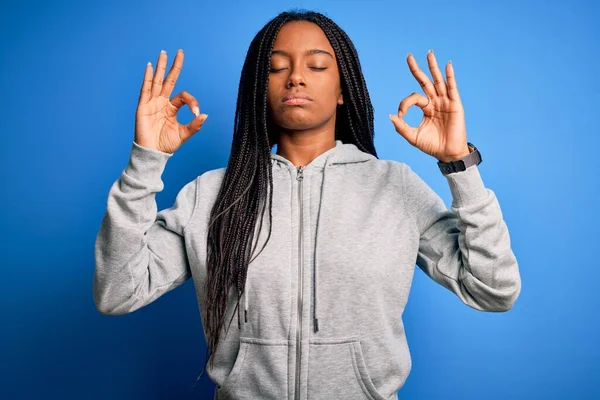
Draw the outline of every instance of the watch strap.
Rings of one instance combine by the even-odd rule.
[[[471,151],[468,155],[458,160],[454,160],[449,162],[445,162],[439,161],[437,163],[439,168],[441,172],[445,175],[456,172],[464,171],[469,167],[473,165],[479,165],[482,161],[481,155],[479,151],[472,143],[468,142],[468,146]]]

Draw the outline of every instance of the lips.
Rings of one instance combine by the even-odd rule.
[[[308,103],[308,102],[312,101],[312,99],[307,93],[301,92],[297,92],[295,93],[291,93],[285,96],[281,101],[285,104],[296,105]]]

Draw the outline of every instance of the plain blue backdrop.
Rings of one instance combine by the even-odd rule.
[[[206,375],[193,387],[204,363],[206,345],[191,280],[135,313],[113,318],[97,313],[93,301],[94,242],[105,209],[108,190],[126,165],[133,138],[134,116],[145,64],[155,63],[161,48],[169,52],[169,66],[178,47],[185,50],[184,67],[173,94],[186,89],[200,100],[202,112],[210,114],[205,127],[171,158],[163,175],[165,189],[157,195],[159,209],[169,207],[183,185],[209,169],[225,166],[230,150],[236,98],[241,68],[251,39],[271,17],[294,6],[323,12],[345,29],[357,47],[375,110],[376,145],[380,158],[406,162],[450,205],[450,191],[433,158],[408,144],[394,129],[388,118],[402,99],[420,88],[404,61],[410,50],[427,74],[426,53],[432,47],[441,66],[451,58],[466,114],[468,140],[479,146],[484,161],[479,167],[486,186],[496,192],[522,274],[522,294],[509,313],[480,313],[461,303],[456,296],[417,271],[404,318],[414,369],[399,394],[401,399],[599,399],[600,353],[598,231],[599,222],[598,124],[600,93],[598,73],[599,5],[591,1],[425,1],[312,1],[210,2],[181,0],[176,2],[56,2],[4,1],[0,7],[1,56],[0,95],[2,165],[0,303],[0,399],[176,399],[210,398],[214,386]],[[413,106],[406,117],[411,126],[418,125],[422,112]],[[186,124],[193,116],[185,107],[178,118]]]

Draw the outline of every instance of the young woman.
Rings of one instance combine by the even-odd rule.
[[[171,154],[200,129],[207,119],[194,96],[184,91],[170,98],[183,64],[183,52],[178,50],[170,71],[163,81],[168,56],[161,52],[154,76],[150,63],[146,68],[136,115],[136,130],[128,165],[110,189],[107,209],[96,240],[95,301],[99,312],[116,315],[133,312],[193,278],[210,357],[208,374],[215,383],[217,399],[393,399],[404,383],[412,367],[402,319],[416,265],[469,306],[482,311],[509,311],[520,293],[521,283],[517,261],[511,249],[509,235],[495,193],[484,186],[478,168],[478,150],[466,140],[465,119],[451,63],[447,64],[445,81],[431,52],[427,55],[432,83],[410,54],[407,59],[409,68],[426,93],[407,96],[391,119],[396,130],[412,145],[436,159],[453,195],[450,211],[439,196],[405,163],[378,159],[373,142],[373,110],[355,47],[342,29],[324,15],[312,12],[284,12],[266,24],[251,42],[241,74],[231,155],[227,167],[208,171],[182,187],[173,207],[157,212],[155,193],[163,189],[161,175]],[[415,129],[401,119],[413,104],[424,110],[423,122]],[[197,117],[187,125],[179,125],[175,114],[185,103]]]

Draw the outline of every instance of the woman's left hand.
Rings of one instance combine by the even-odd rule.
[[[414,57],[409,53],[407,59],[410,70],[423,89],[427,97],[415,92],[401,101],[396,115],[391,114],[390,118],[397,132],[401,135],[412,145],[443,162],[460,159],[470,153],[466,137],[466,127],[464,111],[460,99],[451,62],[446,65],[446,71],[447,83],[444,79],[438,67],[433,51],[430,50],[427,56],[429,66],[434,82],[433,84],[427,76],[419,67]],[[415,104],[422,109],[424,115],[420,125],[416,128],[410,126],[402,119],[409,108]]]

